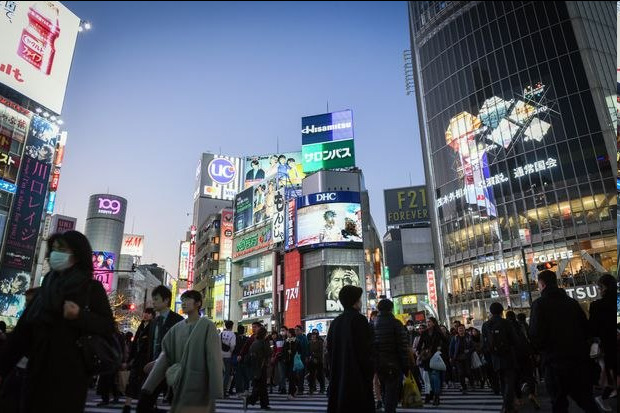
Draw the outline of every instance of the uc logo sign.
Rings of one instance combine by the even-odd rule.
[[[225,185],[229,183],[234,179],[236,170],[232,162],[227,159],[223,158],[217,158],[212,160],[209,164],[208,169],[208,173],[212,180],[218,184]]]

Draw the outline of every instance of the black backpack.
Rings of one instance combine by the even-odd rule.
[[[511,347],[509,341],[507,337],[506,329],[506,325],[503,323],[494,323],[488,327],[490,327],[488,335],[489,343],[489,348],[492,353],[500,354],[504,354],[508,353]]]

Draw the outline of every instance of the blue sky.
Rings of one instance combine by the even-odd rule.
[[[55,212],[78,217],[78,229],[83,230],[89,194],[106,191],[129,199],[125,231],[145,234],[145,262],[156,262],[177,274],[179,240],[183,238],[191,219],[194,172],[201,153],[207,151],[232,155],[251,155],[275,152],[278,140],[280,152],[301,150],[300,117],[325,112],[328,101],[330,110],[353,109],[357,166],[363,169],[371,200],[371,211],[382,236],[385,230],[383,189],[409,185],[410,173],[414,185],[425,183],[414,98],[405,94],[402,51],[409,48],[406,2],[207,2],[62,2],[77,15],[93,23],[93,30],[79,35],[62,114],[69,135]]]

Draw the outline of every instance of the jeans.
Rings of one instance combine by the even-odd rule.
[[[512,410],[514,406],[515,393],[516,389],[517,373],[516,369],[501,369],[498,373],[500,381],[501,386],[501,390],[503,398],[503,407],[508,410]]]
[[[598,409],[593,397],[590,375],[586,373],[589,367],[575,362],[559,366],[546,366],[544,375],[547,391],[551,399],[553,413],[564,413],[568,412],[568,399],[569,395],[577,405],[587,413],[597,413]]]
[[[287,373],[285,363],[284,361],[278,361],[277,364],[277,376],[279,380],[278,381],[278,391],[284,393],[286,392],[286,387]]]
[[[401,389],[402,385],[402,377],[401,373],[396,375],[380,375],[379,379],[381,387],[382,399],[385,413],[396,413],[396,408],[399,402]]]
[[[429,373],[431,385],[431,389],[434,395],[437,396],[441,394],[442,382],[442,372],[438,370],[429,369]]]
[[[232,359],[230,358],[225,358],[223,359],[224,365],[223,382],[224,388],[224,395],[228,394],[229,385],[229,381],[231,376],[232,366]]]

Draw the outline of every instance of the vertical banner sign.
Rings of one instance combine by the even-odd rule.
[[[426,270],[427,280],[427,288],[430,305],[434,308],[436,312],[438,311],[437,302],[437,296],[436,285],[435,274],[434,270]]]
[[[275,213],[272,218],[273,244],[284,241],[285,225],[285,218],[284,211],[285,207],[284,188],[277,189],[274,199],[274,205]]]
[[[189,252],[188,267],[188,276],[187,280],[188,290],[192,286],[194,278],[194,262],[195,256],[196,236],[197,230],[196,226],[192,225],[191,228],[191,235]]]
[[[287,250],[291,249],[295,247],[295,223],[296,203],[296,199],[291,199],[287,201],[287,204],[285,234],[285,249]]]
[[[284,301],[284,324],[287,326],[301,325],[301,303],[300,288],[301,266],[301,255],[297,250],[285,253],[284,260],[285,273],[286,275],[284,281],[285,294]]]
[[[94,251],[93,254],[93,260],[94,278],[102,283],[107,294],[109,294],[112,290],[116,260],[115,254],[110,252]]]
[[[185,241],[181,243],[179,261],[179,272],[178,274],[179,280],[188,280],[189,265],[190,243],[191,242]]]
[[[234,225],[234,214],[232,209],[223,209],[221,212],[220,239],[220,260],[225,260],[232,257],[232,250]]]

